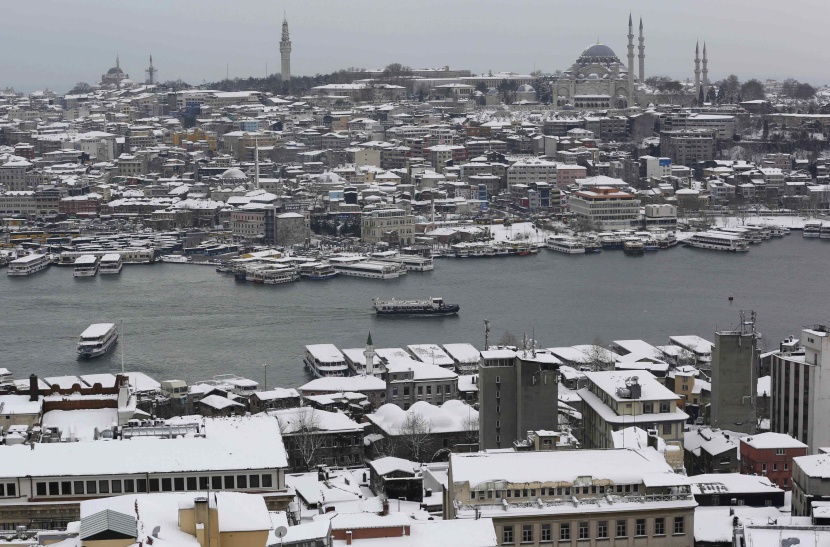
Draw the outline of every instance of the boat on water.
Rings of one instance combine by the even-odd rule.
[[[333,278],[338,275],[333,265],[327,262],[315,262],[302,263],[299,267],[299,275],[303,278],[313,280],[324,280]]]
[[[111,253],[103,256],[100,261],[98,270],[100,275],[111,274],[120,274],[123,267],[123,262],[120,254],[115,253]]]
[[[771,237],[783,237],[791,233],[789,228],[776,226],[770,226],[770,233]]]
[[[298,280],[300,276],[296,268],[290,267],[283,267],[268,265],[257,268],[250,268],[246,273],[245,280],[250,282],[264,284],[273,285],[293,282]]]
[[[80,336],[78,344],[78,353],[80,357],[87,358],[94,358],[105,354],[116,344],[118,336],[116,326],[117,325],[110,323],[91,324]]]
[[[802,234],[804,238],[820,238],[820,236],[822,225],[822,221],[807,221],[804,225]]]
[[[622,238],[617,234],[610,232],[599,233],[598,236],[603,249],[622,249],[623,245]]]
[[[7,276],[27,276],[45,270],[51,263],[49,255],[45,254],[31,254],[11,261],[8,265]]]
[[[819,237],[822,239],[830,239],[830,222],[823,222],[820,229],[820,233]]]
[[[600,238],[595,234],[589,234],[583,238],[583,245],[585,249],[585,254],[594,254],[602,252],[602,244]]]
[[[659,242],[656,237],[652,236],[641,238],[643,246],[643,250],[647,252],[654,252],[660,250]]]
[[[697,232],[685,241],[686,245],[691,247],[705,249],[734,252],[747,252],[749,249],[749,244],[747,240],[737,235],[724,232],[712,231]]]
[[[343,377],[348,376],[348,366],[345,357],[335,345],[331,344],[315,344],[311,345],[307,345],[305,355],[303,360],[306,367],[317,377]]]
[[[94,255],[82,255],[75,260],[73,274],[74,277],[93,277],[97,275],[99,270],[99,259]]]
[[[440,297],[431,297],[430,299],[422,300],[398,300],[394,299],[386,300],[374,299],[372,307],[377,315],[385,315],[389,316],[398,315],[409,315],[438,316],[453,315],[458,313],[460,309],[459,304],[448,304]]]
[[[187,264],[192,262],[192,258],[188,256],[178,255],[164,255],[160,257],[160,262],[179,264]]]
[[[567,236],[556,235],[552,236],[549,236],[546,241],[546,248],[558,252],[566,254],[584,254],[586,251],[584,244],[580,241],[574,238]]]
[[[407,273],[406,269],[403,265],[396,263],[367,260],[363,257],[332,257],[330,260],[335,270],[339,275],[379,279],[390,279],[397,278]]]
[[[634,256],[644,255],[645,251],[645,246],[642,240],[635,237],[631,237],[627,238],[623,241],[623,250],[626,254]]]

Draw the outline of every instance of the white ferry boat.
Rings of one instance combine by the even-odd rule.
[[[802,234],[804,238],[819,238],[821,230],[822,225],[822,221],[807,221],[804,225]]]
[[[373,308],[376,314],[381,315],[414,315],[435,316],[454,315],[459,312],[460,306],[456,304],[449,304],[439,297],[431,297],[430,299],[424,300],[398,300],[394,299],[388,300],[373,299]]]
[[[50,264],[50,259],[48,255],[44,254],[31,254],[12,261],[8,264],[7,276],[26,276],[46,269]]]
[[[98,257],[88,254],[77,258],[74,263],[73,277],[93,277],[97,275],[99,267]]]
[[[109,323],[91,324],[81,335],[78,344],[78,355],[85,358],[94,358],[106,354],[117,341],[118,336],[115,324]]]
[[[315,344],[313,345],[307,345],[304,360],[305,366],[317,377],[343,377],[348,375],[348,366],[346,362],[345,357],[333,344]]]
[[[749,250],[749,245],[747,240],[737,235],[723,232],[713,231],[695,233],[692,237],[686,240],[686,245],[696,248],[735,252],[745,252]]]
[[[298,272],[295,268],[267,266],[260,268],[251,268],[246,274],[246,281],[271,285],[282,284],[297,281],[300,277]]]
[[[573,238],[566,236],[559,236],[555,235],[547,238],[546,243],[546,248],[558,252],[568,254],[581,254],[585,253],[585,247],[582,242]]]
[[[434,269],[433,259],[430,257],[412,254],[400,254],[395,251],[382,251],[373,253],[372,252],[371,259],[383,262],[391,262],[401,264],[407,271],[430,271]]]
[[[123,266],[123,262],[120,254],[114,253],[110,253],[103,256],[100,261],[98,270],[101,275],[110,274],[120,274]]]
[[[187,264],[192,262],[192,258],[190,256],[176,255],[170,254],[172,255],[164,255],[159,258],[161,262],[177,264]]]
[[[379,279],[390,279],[397,278],[406,274],[406,269],[400,264],[396,263],[367,260],[361,257],[332,257],[331,262],[336,272],[341,275],[359,277]]]
[[[822,239],[830,239],[830,222],[823,222],[820,229],[820,236],[818,236]]]
[[[322,280],[334,278],[338,275],[333,265],[327,262],[310,262],[299,265],[299,273],[300,277],[312,280]]]
[[[772,237],[782,237],[788,235],[791,233],[789,228],[776,226],[770,226],[770,233]]]
[[[750,244],[760,244],[762,241],[762,237],[760,233],[748,227],[740,227],[738,228],[719,228],[717,231],[735,235],[744,239]]]

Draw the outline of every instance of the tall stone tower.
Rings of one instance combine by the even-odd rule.
[[[283,82],[288,82],[290,79],[290,55],[292,47],[289,35],[289,31],[287,19],[284,16],[284,20],[282,24],[282,33],[280,45],[281,63],[281,77]]]
[[[695,57],[694,61],[695,65],[694,73],[695,79],[694,96],[695,94],[695,101],[699,95],[701,88],[700,74],[701,76],[700,66],[699,42],[696,43]]]
[[[702,83],[704,90],[704,94],[705,96],[708,92],[709,81],[708,76],[708,60],[706,43],[704,42],[703,50],[702,69]]]
[[[630,14],[629,19],[628,48],[628,93],[629,101],[628,103],[629,107],[634,106],[635,102],[634,97],[634,35],[632,18]]]
[[[639,80],[640,84],[643,84],[645,80],[645,71],[644,67],[645,53],[644,39],[643,28],[643,23],[642,18],[640,18],[639,27],[639,56],[638,54],[639,62]]]

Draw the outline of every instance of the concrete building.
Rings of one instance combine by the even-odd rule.
[[[271,411],[267,413],[276,419],[284,442],[288,465],[292,472],[313,471],[318,465],[339,466],[346,467],[360,465],[363,460],[363,428],[343,413],[339,412],[329,412],[306,406],[299,408],[291,408]]]
[[[478,382],[480,417],[480,444],[482,449],[506,448],[513,446],[514,441],[525,439],[528,431],[541,430],[558,430],[558,369],[561,361],[550,353],[525,349],[518,351],[506,349],[481,351]]]
[[[610,187],[600,186],[584,188],[574,193],[569,200],[569,208],[576,217],[588,220],[598,229],[607,230],[630,229],[639,225],[641,201],[635,195]]]
[[[704,130],[673,130],[660,132],[660,149],[662,155],[671,158],[672,163],[693,167],[696,162],[714,159],[715,145],[714,131]]]
[[[759,335],[754,329],[754,321],[755,315],[753,311],[751,321],[745,321],[742,312],[740,330],[719,331],[715,333],[715,342],[712,352],[712,392],[710,421],[714,426],[744,433],[756,433],[756,421],[754,413],[754,397],[758,375],[756,369],[756,346]]]
[[[772,379],[771,398],[771,431],[785,433],[808,445],[810,453],[816,454],[821,447],[830,446],[830,329],[822,324],[802,330],[800,340],[796,341],[791,337],[780,344],[780,349],[771,359],[771,375]]]
[[[275,233],[274,238],[274,242],[277,246],[288,247],[297,244],[303,244],[310,235],[310,229],[304,214],[290,212],[275,215],[274,222],[274,227]]]
[[[552,185],[557,185],[558,163],[542,159],[535,159],[518,160],[507,169],[507,179],[508,189],[512,189],[515,184],[529,184],[533,182],[547,182]]]
[[[623,371],[585,372],[588,385],[577,392],[582,399],[583,430],[582,443],[585,448],[608,448],[614,446],[612,433],[626,427],[637,426],[644,429],[656,430],[661,438],[668,443],[683,445],[683,427],[689,415],[677,407],[678,396],[663,385],[649,372],[644,370],[628,370]]]
[[[688,547],[694,543],[694,501],[687,477],[674,473],[661,454],[651,448],[643,449],[540,451],[517,452],[509,451],[451,455],[448,473],[448,485],[444,495],[444,520],[492,518],[500,545],[544,546],[553,544],[616,547],[636,545],[652,545]]]
[[[414,216],[406,213],[403,209],[392,208],[375,210],[363,214],[361,225],[361,240],[367,243],[374,243],[385,242],[397,245],[408,245],[414,243],[415,231],[415,223]]]
[[[684,460],[687,473],[691,475],[707,473],[707,474],[722,473],[736,473],[739,469],[739,449],[738,438],[736,434],[718,429],[700,428],[684,432]]]
[[[819,454],[797,457],[793,459],[792,484],[792,515],[797,516],[811,516],[814,502],[830,502],[830,454],[821,453]]]

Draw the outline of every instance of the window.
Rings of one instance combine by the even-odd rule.
[[[397,387],[393,387],[392,392],[393,397],[398,397],[398,389]]]
[[[82,481],[75,481],[74,484],[74,493],[77,494],[83,494],[85,493],[84,486],[84,482]]]
[[[61,484],[61,494],[64,495],[72,495],[72,485],[71,481],[62,481]]]
[[[775,454],[778,455],[785,455],[785,449],[781,448],[779,448],[775,450]]]
[[[669,411],[669,402],[661,402],[660,405],[660,413],[668,413]]]
[[[199,489],[200,490],[207,490],[209,487],[209,482],[210,478],[206,476],[200,476],[202,477],[198,477]]]
[[[514,541],[513,526],[504,526],[502,530],[502,543],[507,544],[512,544]]]
[[[646,519],[637,519],[635,525],[635,536],[646,536]]]
[[[173,479],[174,484],[173,489],[176,491],[184,491],[184,477],[177,477]]]
[[[418,386],[417,389],[417,394],[419,395],[423,395],[423,386]]]
[[[106,494],[104,493],[109,493],[109,481],[107,480],[100,480],[99,483],[99,493]]]
[[[564,524],[564,523],[559,525],[559,542],[566,541],[570,541],[571,537],[570,523]]]
[[[552,542],[551,529],[551,524],[542,524],[541,527],[540,542]]]
[[[122,484],[120,480],[115,480],[111,481],[111,492],[114,493],[118,494],[122,493]]]
[[[616,537],[627,537],[627,522],[624,520],[616,520]]]
[[[684,517],[674,517],[674,534],[676,535],[685,534],[685,521]]]
[[[786,472],[788,469],[788,462],[785,462],[783,465],[783,468]]]
[[[662,433],[665,435],[671,435],[672,431],[672,424],[670,423],[666,423],[662,425]]]
[[[608,538],[608,525],[607,521],[599,521],[597,524],[597,539],[603,539]]]
[[[163,478],[161,479],[162,491],[167,492],[173,491],[172,490],[172,479],[168,477],[167,478]]]
[[[522,525],[522,542],[533,542],[533,525]]]
[[[237,478],[237,488],[242,489],[248,488],[247,487],[247,476],[245,475],[238,475]]]
[[[777,463],[773,463],[773,471],[778,471],[778,465]]]
[[[262,487],[267,488],[273,487],[272,486],[272,476],[269,474],[263,474],[262,477]]]
[[[220,476],[215,476],[211,477],[211,488],[215,490],[221,490],[222,488],[222,477]]]
[[[87,494],[96,494],[97,492],[97,482],[93,480],[91,481],[86,481],[86,488]]]
[[[451,386],[452,385],[445,385],[445,393],[447,394],[451,394],[452,391]]]
[[[16,497],[16,486],[14,483],[11,483],[7,484],[7,490],[6,495],[10,497]]]
[[[187,477],[187,490],[192,491],[196,491],[197,489],[197,478],[195,477]]]
[[[653,413],[653,403],[644,403],[644,408],[643,412],[647,414],[649,414]]]
[[[432,393],[432,386],[426,386],[426,393],[427,395],[431,395]]]
[[[578,526],[578,539],[582,540],[590,538],[589,529],[589,522],[580,522]]]
[[[659,518],[655,518],[654,525],[654,535],[665,535],[665,518],[661,517],[657,517]]]
[[[59,483],[57,482],[50,482],[48,483],[49,487],[49,495],[52,496],[56,496],[60,495],[59,487]]]
[[[136,491],[139,492],[143,493],[147,491],[147,483],[146,479],[137,479],[136,482]]]
[[[36,483],[36,494],[40,496],[45,496],[47,491],[47,487],[45,482],[40,482]]]
[[[404,387],[404,391],[403,392],[404,396],[409,396],[410,394],[410,387]]]

